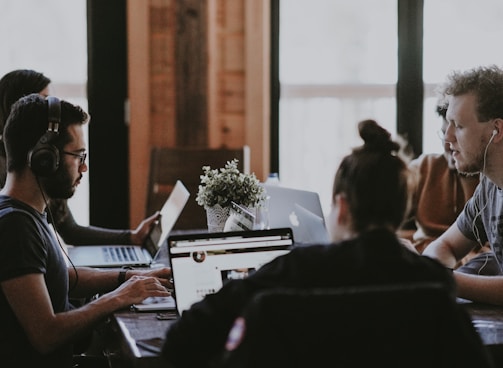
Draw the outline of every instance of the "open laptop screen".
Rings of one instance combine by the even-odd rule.
[[[133,245],[85,245],[69,247],[68,251],[70,259],[75,266],[102,267],[120,267],[124,266],[145,267],[150,266],[152,262],[158,254],[162,244],[167,241],[168,236],[184,208],[189,198],[190,194],[182,182],[178,180],[175,185],[160,211],[161,215],[161,219],[154,227],[148,237],[143,246]]]
[[[278,256],[288,253],[294,244],[291,228],[278,229],[182,235],[176,235],[168,237],[168,247],[171,264],[177,309],[180,314],[194,303],[201,300],[205,295],[217,292],[228,280],[244,278]]]

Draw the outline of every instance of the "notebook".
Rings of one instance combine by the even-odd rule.
[[[247,277],[262,266],[278,256],[288,253],[292,248],[294,241],[294,236],[290,228],[278,228],[280,229],[257,230],[214,233],[198,233],[170,235],[167,242],[171,263],[176,309],[179,316],[194,303],[201,300],[207,295],[217,292],[228,281],[234,279],[241,279]]]
[[[170,232],[185,206],[190,195],[188,190],[181,181],[177,181],[172,191],[160,211],[161,217],[152,230],[143,246],[135,245],[104,245],[74,246],[68,248],[68,255],[72,262],[76,266],[103,267],[120,267],[124,266],[147,267],[151,265],[160,249],[162,244],[166,241]]]
[[[296,189],[273,185],[262,184],[269,198],[269,228],[291,227],[294,235],[296,244],[325,244],[330,242],[318,193],[310,191]]]

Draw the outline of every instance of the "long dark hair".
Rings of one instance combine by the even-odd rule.
[[[5,74],[0,80],[0,131],[3,131],[4,126],[11,109],[12,104],[22,97],[34,93],[38,93],[45,89],[52,81],[41,73],[27,69],[18,69]]]

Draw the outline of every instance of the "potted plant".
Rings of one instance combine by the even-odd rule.
[[[234,159],[227,162],[224,168],[217,169],[213,169],[209,166],[202,166],[203,173],[200,177],[201,181],[196,198],[197,203],[206,209],[208,222],[209,232],[222,231],[230,212],[231,204],[233,202],[250,209],[256,208],[265,200],[266,196],[265,191],[256,177],[254,173],[250,174],[241,173],[238,168],[238,160]]]

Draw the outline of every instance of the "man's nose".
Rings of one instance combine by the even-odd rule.
[[[455,141],[454,128],[453,124],[449,123],[446,128],[445,130],[444,137],[444,143],[450,143],[454,141]]]

